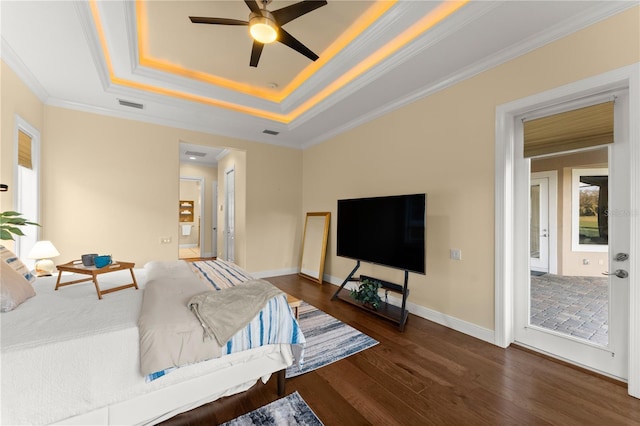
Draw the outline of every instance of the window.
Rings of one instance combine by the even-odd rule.
[[[608,168],[595,168],[593,169],[572,169],[572,250],[590,252],[608,252]]]
[[[40,137],[39,132],[23,119],[17,116],[16,121],[15,146],[16,147],[15,176],[13,192],[14,198],[14,209],[31,221],[40,223],[39,216],[39,149]],[[38,238],[38,227],[28,226],[22,229],[25,235],[16,239],[15,250],[18,257],[31,269],[34,265],[34,260],[26,257]]]

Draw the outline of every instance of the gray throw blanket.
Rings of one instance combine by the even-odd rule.
[[[206,338],[215,338],[219,345],[223,346],[234,334],[248,324],[265,306],[270,299],[284,293],[265,280],[255,279],[239,285],[217,291],[206,291],[192,297],[188,302],[188,306],[196,316],[202,325]]]

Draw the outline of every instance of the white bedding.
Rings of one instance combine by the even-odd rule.
[[[155,423],[187,409],[248,388],[261,376],[266,382],[270,374],[293,363],[289,345],[274,345],[184,367],[148,384],[140,372],[139,339],[137,323],[145,281],[144,270],[134,270],[141,290],[127,289],[108,294],[99,301],[91,281],[54,290],[56,277],[40,278],[35,283],[36,295],[14,310],[1,315],[1,397],[0,424],[49,424],[88,412],[94,416],[79,417],[79,422],[99,422],[105,424],[134,424]],[[130,279],[128,270],[99,276],[101,288],[115,287]],[[227,369],[223,374],[209,373]],[[242,366],[248,360],[249,367]]]

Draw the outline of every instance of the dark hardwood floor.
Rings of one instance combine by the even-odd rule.
[[[337,287],[327,283],[320,285],[294,275],[267,279],[272,283],[292,295],[302,299],[378,340],[380,344],[343,360],[309,373],[287,380],[286,394],[298,391],[325,425],[545,425],[640,425],[640,400],[628,396],[625,385],[514,347],[503,349],[410,314],[404,333],[399,331],[394,324],[339,300],[329,301]],[[259,383],[246,392],[216,401],[168,420],[166,425],[212,425],[224,422],[278,399],[274,375],[266,385]]]

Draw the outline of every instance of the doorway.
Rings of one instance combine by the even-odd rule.
[[[532,275],[541,275],[547,273],[556,273],[558,257],[557,252],[557,237],[558,233],[557,218],[557,171],[531,172],[530,197],[531,208],[530,219],[530,262]]]
[[[624,284],[603,275],[609,268],[609,238],[610,230],[608,212],[610,201],[614,205],[625,200],[609,200],[609,168],[613,173],[626,175],[625,164],[610,164],[610,149],[613,155],[621,150],[624,156],[624,143],[615,143],[611,146],[595,149],[591,148],[530,159],[531,170],[551,170],[531,173],[530,222],[529,230],[531,251],[530,267],[531,273],[529,284],[516,286],[516,342],[552,350],[562,345],[555,338],[572,340],[572,352],[579,345],[586,345],[587,349],[581,348],[580,353],[594,351],[614,354],[606,359],[616,358],[615,352],[626,351],[626,319],[618,316],[619,312],[626,312]],[[548,180],[540,174],[557,172],[562,182],[557,210],[560,218],[558,229],[548,226]],[[560,255],[560,261],[556,272],[546,268],[550,235],[559,235],[555,244]],[[597,356],[589,356],[592,361],[591,368],[614,375],[623,373],[627,366],[600,365]],[[624,236],[618,236],[614,245],[619,246]],[[611,341],[613,335],[621,334],[617,342]],[[619,363],[626,362],[626,357],[618,356]]]
[[[640,397],[640,282],[636,276],[634,260],[621,261],[616,253],[630,253],[630,247],[639,247],[640,239],[637,219],[631,212],[636,211],[640,202],[638,182],[629,177],[640,171],[640,142],[636,131],[639,125],[640,82],[638,78],[638,66],[634,65],[503,105],[498,107],[496,113],[496,270],[496,344],[505,348],[514,342],[522,344],[522,337],[516,334],[523,330],[535,338],[523,345],[564,360],[628,382],[629,395]],[[606,255],[613,271],[621,269],[628,271],[627,278],[608,275],[609,301],[612,306],[620,306],[621,310],[609,308],[609,341],[607,345],[587,344],[574,339],[539,330],[528,324],[528,312],[523,313],[516,301],[528,292],[530,279],[530,204],[531,160],[523,157],[522,115],[547,109],[559,112],[583,106],[586,99],[601,95],[607,97],[616,92],[615,128],[616,140],[608,149],[609,159],[609,206],[607,210],[609,231],[609,248]],[[543,340],[549,340],[553,344],[546,346]],[[561,226],[566,233],[572,231]]]
[[[624,119],[627,106],[626,91],[613,91],[592,96],[575,104],[569,103],[565,109],[550,108],[551,114],[539,110],[542,119],[560,120],[564,113],[585,111],[605,105],[611,106],[609,112],[611,132],[615,137],[609,145],[580,148],[566,151],[559,141],[560,150],[537,156],[527,156],[526,149],[530,132],[524,132],[522,155],[516,164],[516,174],[529,175],[529,188],[536,180],[530,175],[534,171],[556,170],[563,180],[559,204],[562,211],[558,241],[562,260],[557,274],[529,275],[515,283],[515,343],[550,354],[588,368],[623,380],[627,378],[628,342],[628,281],[624,278],[603,276],[608,270],[611,247],[628,253],[629,235],[622,233],[615,235],[614,229],[628,229],[629,217],[613,217],[607,214],[609,209],[622,210],[627,208],[628,197],[611,197],[609,178],[616,181],[622,193],[628,193],[628,181],[622,178],[628,175],[628,140],[622,131],[612,132],[617,123]],[[516,197],[516,227],[524,227],[532,242],[533,227],[530,219],[526,225],[520,216],[532,218],[535,200]],[[516,256],[521,256],[520,251],[516,246]],[[534,269],[531,263],[527,270]]]
[[[203,222],[204,178],[181,176],[180,181],[179,210],[179,227],[178,231],[179,239],[179,258],[183,259],[198,258],[202,257],[202,246],[204,241],[203,234]]]

